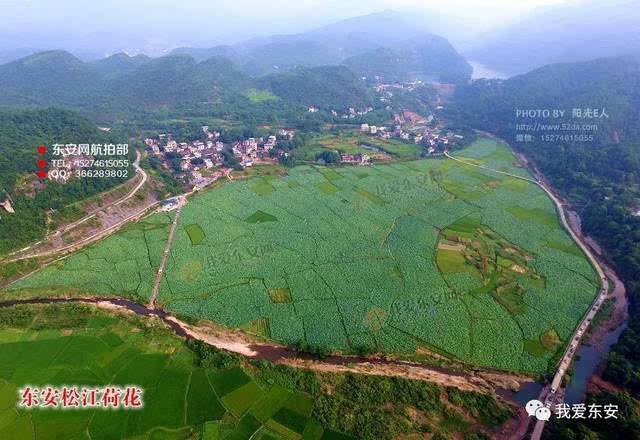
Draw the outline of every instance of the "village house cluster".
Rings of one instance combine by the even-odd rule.
[[[372,136],[376,136],[385,139],[397,138],[407,141],[412,141],[416,144],[424,145],[428,154],[433,154],[445,150],[455,140],[462,140],[464,136],[449,131],[445,132],[440,128],[431,126],[434,119],[432,115],[424,117],[412,112],[405,111],[394,116],[395,127],[391,128],[363,123],[360,127],[361,132]]]
[[[415,81],[406,82],[386,83],[380,83],[375,86],[375,91],[378,93],[382,93],[391,89],[396,89],[409,91],[413,91],[417,88],[425,84],[422,80],[417,80]],[[377,80],[380,80],[380,77],[376,77]],[[389,96],[393,96],[392,94]]]
[[[380,95],[379,100],[382,102],[389,102],[394,95],[394,92],[391,90],[400,90],[409,92],[413,91],[424,84],[422,81],[411,81],[413,82],[401,83],[403,82],[393,83],[380,83],[375,86],[375,91]],[[380,78],[376,76],[376,80],[380,81]]]
[[[336,110],[332,110],[331,112],[334,117],[340,117],[343,119],[353,119],[359,116],[363,116],[369,113],[374,111],[372,107],[366,107],[368,108],[360,109],[356,110],[355,108],[349,108],[347,112],[343,114],[339,114]]]
[[[276,161],[278,156],[286,155],[285,150],[277,149],[278,138],[275,134],[267,137],[251,138],[226,144],[221,141],[221,133],[217,131],[211,131],[208,126],[203,126],[202,129],[206,139],[189,142],[177,142],[171,134],[161,134],[156,138],[148,138],[144,140],[150,154],[162,158],[167,169],[171,169],[170,162],[176,160],[180,161],[180,170],[189,181],[197,186],[205,185],[213,181],[211,175],[215,176],[213,167],[221,167],[224,163],[224,156],[223,151],[227,145],[242,167],[249,167],[259,163],[272,163]],[[282,138],[290,140],[295,136],[295,130],[280,129],[276,134]],[[275,156],[271,151],[276,151]]]
[[[371,159],[369,155],[363,154],[341,154],[341,163],[344,163],[358,165],[367,165],[371,164]]]
[[[339,117],[343,119],[353,119],[357,117],[366,115],[374,110],[373,107],[369,107],[362,109],[356,109],[351,107],[345,112],[339,112],[334,109],[330,110],[333,117]],[[308,113],[316,113],[320,111],[320,109],[314,106],[308,106]]]

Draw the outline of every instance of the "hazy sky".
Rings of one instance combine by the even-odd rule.
[[[447,17],[465,23],[461,31],[481,31],[527,13],[534,8],[547,6],[576,0],[488,0],[482,3],[475,0],[331,0],[101,0],[0,0],[0,15],[2,22],[0,33],[0,49],[20,47],[73,46],[64,48],[80,51],[95,48],[98,52],[116,49],[141,50],[159,50],[184,45],[199,46],[238,42],[254,36],[299,32],[338,20],[388,9],[399,10],[416,10],[417,16],[430,8]]]

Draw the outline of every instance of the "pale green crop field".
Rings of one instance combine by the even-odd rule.
[[[559,223],[553,203],[541,189],[530,183],[440,158],[366,167],[294,167],[285,178],[267,177],[234,182],[191,198],[183,211],[158,301],[168,310],[238,328],[287,344],[301,343],[337,351],[373,351],[411,354],[423,347],[475,365],[509,370],[545,372],[552,355],[564,344],[599,289],[597,275]],[[157,262],[167,235],[166,216],[158,215],[145,221],[154,231],[128,230],[39,273],[14,286],[13,290],[71,287],[98,294],[149,298],[153,272],[146,269]],[[485,138],[457,154],[488,166],[528,176],[526,171],[513,166],[514,158],[508,148]]]

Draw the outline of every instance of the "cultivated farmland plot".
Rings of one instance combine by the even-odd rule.
[[[499,369],[544,372],[553,353],[564,343],[597,292],[598,280],[595,272],[560,225],[551,200],[534,184],[442,159],[363,167],[329,168],[306,166],[294,167],[286,177],[255,179],[231,183],[192,198],[183,210],[158,300],[167,310],[240,328],[283,343],[300,343],[337,351],[367,350],[409,354],[426,347],[465,362]],[[147,296],[152,282],[152,266],[157,265],[167,231],[167,217],[158,215],[144,222],[158,227],[149,231],[127,231],[66,260],[61,267],[52,266],[12,288],[71,287],[103,294]],[[528,176],[527,172],[514,166],[514,157],[507,148],[487,138],[458,154],[494,168]],[[123,246],[126,242],[128,257],[123,260]],[[107,286],[98,280],[111,279]]]
[[[334,438],[354,439],[321,425],[313,416],[314,399],[311,395],[262,380],[261,370],[242,368],[231,358],[227,359],[229,366],[199,365],[199,358],[183,341],[161,327],[147,327],[145,322],[132,317],[112,316],[88,308],[69,306],[21,307],[0,310],[0,317],[6,325],[0,329],[0,438],[13,440],[50,439],[192,439],[196,438],[235,439],[262,438],[284,440]],[[16,408],[16,397],[25,386],[42,390],[48,387],[60,388],[79,383],[81,388],[101,388],[105,382],[117,386],[134,383],[141,388],[142,407],[135,410],[79,409],[58,411],[51,408]]]

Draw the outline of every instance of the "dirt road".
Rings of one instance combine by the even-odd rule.
[[[179,197],[179,202],[174,219],[172,223],[167,242],[163,254],[160,266],[157,271],[151,296],[148,307],[151,308],[155,308],[157,296],[161,282],[163,278],[166,264],[169,258],[181,212],[183,207],[186,203],[186,197]]]
[[[130,199],[139,191],[146,182],[148,178],[147,173],[139,166],[141,155],[139,151],[136,151],[136,159],[132,165],[135,169],[137,174],[141,176],[140,182],[126,195],[114,202],[101,207],[100,211],[110,207],[118,206]],[[88,221],[96,216],[98,210],[95,212],[59,229],[52,234],[58,235],[66,232]]]
[[[2,264],[15,262],[32,258],[39,258],[54,255],[72,252],[90,243],[98,240],[110,234],[128,222],[139,218],[150,208],[161,202],[156,202],[148,206],[144,206],[138,211],[109,227],[69,245],[43,252],[37,252],[29,253],[16,257],[0,260]],[[137,158],[133,165],[138,173],[142,174],[142,179],[129,194],[106,207],[118,206],[135,196],[147,181],[148,177],[147,173],[139,166],[140,154],[141,153],[137,152]],[[56,231],[53,235],[59,235],[70,230],[95,217],[97,213],[93,213],[79,220]],[[30,248],[26,248],[9,255],[26,251]]]

